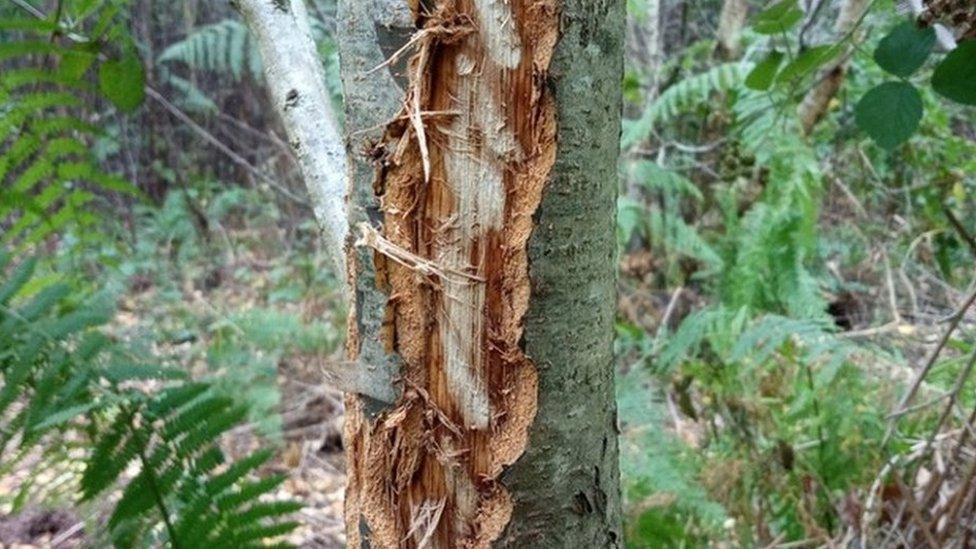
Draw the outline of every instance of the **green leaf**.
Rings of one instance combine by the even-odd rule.
[[[91,66],[96,59],[96,55],[91,52],[78,49],[72,49],[64,52],[59,66],[59,70],[62,75],[72,80],[76,80],[81,79]]]
[[[801,78],[816,70],[824,64],[830,61],[840,53],[841,49],[831,44],[826,44],[809,48],[801,53],[783,68],[781,72],[776,76],[776,81],[790,81],[797,78]]]
[[[904,78],[908,77],[923,65],[931,53],[936,40],[936,35],[933,27],[919,28],[913,21],[906,21],[893,29],[879,44],[874,54],[874,59],[881,68],[894,75]]]
[[[959,44],[957,48],[950,52],[935,69],[932,80],[933,87],[936,92],[951,100],[968,105],[976,105],[976,40],[968,40]]]
[[[4,305],[20,291],[31,278],[37,265],[37,257],[30,257],[19,264],[8,279],[0,287],[0,305]]]
[[[773,82],[784,57],[783,53],[777,50],[772,50],[764,60],[758,63],[748,75],[744,82],[747,87],[754,90],[761,91],[769,89]]]
[[[142,104],[145,94],[145,74],[141,63],[135,56],[129,55],[120,60],[110,60],[103,63],[100,68],[99,73],[100,88],[104,96],[123,111],[131,112]]]
[[[803,18],[803,12],[798,6],[796,0],[781,0],[757,15],[753,24],[753,30],[758,33],[767,35],[778,34],[788,31],[793,26]]]
[[[890,150],[907,140],[917,129],[923,113],[922,99],[917,89],[907,82],[887,82],[876,87],[865,94],[856,107],[855,114],[858,126],[883,148]]]

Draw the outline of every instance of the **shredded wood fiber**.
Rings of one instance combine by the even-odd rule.
[[[387,126],[374,187],[383,205],[383,233],[364,227],[361,244],[373,248],[380,281],[389,291],[386,347],[403,358],[403,399],[376,418],[368,417],[359,398],[350,396],[346,435],[350,450],[347,525],[350,546],[359,546],[364,530],[374,547],[488,547],[503,531],[513,511],[509,494],[499,480],[502,471],[523,453],[536,409],[538,373],[519,345],[530,294],[526,246],[533,229],[533,218],[556,157],[556,119],[546,73],[557,38],[558,12],[555,0],[437,0],[430,11],[414,14],[420,27],[410,44],[409,85],[402,113]]]

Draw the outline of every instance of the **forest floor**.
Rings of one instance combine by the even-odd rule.
[[[122,261],[108,277],[118,290],[118,311],[110,330],[114,336],[143,348],[164,363],[182,365],[193,377],[217,380],[217,387],[251,405],[250,422],[233,430],[221,445],[232,461],[264,446],[276,449],[275,456],[262,472],[283,474],[287,478],[273,498],[300,501],[305,505],[294,519],[302,525],[285,540],[300,547],[331,548],[345,546],[342,513],[345,479],[341,430],[343,409],[341,393],[321,383],[322,361],[342,359],[345,312],[322,252],[315,247],[314,231],[308,223],[297,227],[279,221],[290,215],[269,209],[254,193],[236,189],[197,199],[199,207],[209,207],[209,233],[190,225],[192,218],[183,199],[169,200],[162,208],[145,212],[137,219],[133,246],[121,253]],[[54,470],[42,455],[21,460],[14,471],[0,471],[0,548],[97,546],[100,532],[117,494],[100,496],[96,502],[83,504],[58,498],[58,488],[78,480],[81,468]],[[19,501],[17,496],[30,481],[32,494],[48,494],[35,501]]]

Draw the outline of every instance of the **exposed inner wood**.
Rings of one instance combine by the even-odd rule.
[[[383,234],[364,234],[361,242],[374,248],[379,280],[390,290],[387,348],[404,359],[404,398],[378,417],[368,417],[359,399],[351,398],[346,430],[352,458],[347,499],[347,529],[351,545],[358,545],[363,531],[374,547],[486,547],[502,533],[511,515],[512,501],[498,477],[523,453],[536,408],[538,374],[519,346],[530,293],[526,247],[533,228],[533,218],[555,159],[555,111],[546,73],[559,30],[556,0],[436,0],[417,19],[423,22],[409,67],[410,84],[402,116],[388,125],[374,187],[383,205]]]

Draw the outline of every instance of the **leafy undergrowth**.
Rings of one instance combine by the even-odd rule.
[[[708,36],[678,46],[656,74],[647,73],[642,59],[630,59],[628,103],[621,168],[625,189],[618,208],[618,235],[622,253],[617,338],[622,465],[628,546],[636,547],[885,545],[884,539],[923,540],[923,531],[946,541],[967,534],[943,517],[971,517],[972,488],[966,480],[971,464],[974,396],[971,372],[976,313],[963,307],[973,288],[976,148],[973,109],[945,100],[920,77],[966,52],[928,57],[932,44],[911,68],[912,84],[899,83],[921,102],[905,114],[891,101],[883,104],[883,119],[865,121],[862,111],[880,108],[871,94],[894,75],[882,38],[915,27],[880,9],[865,17],[864,43],[852,49],[843,88],[831,101],[823,121],[807,136],[796,113],[805,93],[819,82],[831,45],[796,48],[802,13],[789,1],[773,2],[744,34],[745,55],[735,62],[719,58]],[[907,411],[901,401],[915,379],[919,388]],[[815,30],[814,44],[831,41],[827,28]],[[769,14],[782,31],[767,32]],[[910,115],[911,127],[889,128]],[[913,505],[927,518],[907,517]],[[921,366],[938,353],[925,376]],[[642,91],[660,83],[657,95]]]
[[[105,295],[117,305],[104,332],[132,356],[204,383],[217,408],[207,407],[210,415],[226,412],[237,425],[219,438],[219,449],[229,462],[247,462],[254,453],[272,456],[260,468],[260,476],[283,475],[284,481],[266,496],[271,501],[298,501],[300,509],[290,517],[300,525],[285,538],[296,545],[340,546],[342,542],[341,502],[343,482],[340,429],[342,409],[340,394],[320,383],[323,360],[340,359],[344,311],[324,255],[314,248],[316,232],[311,224],[292,228],[262,192],[202,182],[187,191],[173,191],[161,207],[139,207],[132,222],[134,229],[123,245],[88,247],[85,256],[57,254],[38,265],[37,279],[49,282],[62,278],[67,288],[89,286],[71,273],[85,272],[105,283]],[[103,521],[121,523],[122,518],[111,517],[113,502],[127,485],[137,485],[142,467],[120,465],[123,481],[114,497],[100,496],[78,503],[64,487],[84,486],[92,468],[70,458],[72,444],[85,444],[83,437],[66,432],[62,437],[67,456],[34,450],[9,463],[9,470],[0,471],[0,514],[16,517],[40,508],[66,509],[79,519],[64,528],[26,528],[37,533],[31,540],[3,539],[3,543],[64,541],[94,543],[107,531]],[[166,385],[152,379],[126,381],[133,394],[159,394],[165,401]],[[111,418],[127,412],[110,412],[104,433],[110,433]],[[8,538],[24,531],[10,526]]]

